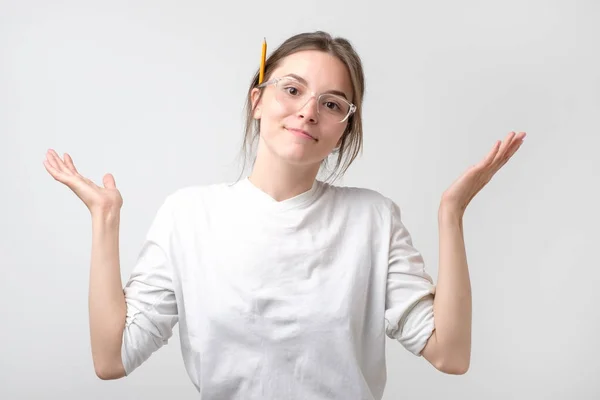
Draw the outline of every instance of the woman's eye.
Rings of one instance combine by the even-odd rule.
[[[293,87],[287,87],[286,90],[289,93],[287,94],[293,95],[297,95],[299,91],[298,90],[297,88]]]
[[[339,105],[333,102],[329,101],[325,103],[325,105],[326,107],[332,110],[335,110],[340,109]]]

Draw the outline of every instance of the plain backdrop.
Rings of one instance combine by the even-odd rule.
[[[298,1],[62,1],[0,0],[0,266],[0,399],[78,398],[83,399],[192,399],[198,397],[183,368],[177,335],[127,379],[104,382],[95,377],[90,352],[87,301],[91,239],[90,213],[69,189],[52,179],[41,164],[49,147],[72,155],[80,172],[99,183],[104,173],[112,172],[124,198],[121,225],[121,260],[123,281],[128,277],[155,212],[166,195],[183,186],[235,180],[240,172],[236,157],[241,143],[245,94],[259,64],[262,40],[266,36],[270,52],[291,34],[321,29],[350,39],[364,61],[367,86],[364,107],[364,152],[337,185],[363,186],[380,191],[401,205],[405,222],[436,280],[438,268],[437,210],[442,192],[468,167],[483,158],[495,142],[512,130],[529,132],[523,147],[470,204],[463,221],[473,290],[473,345],[471,369],[463,376],[444,375],[391,340],[387,341],[388,383],[384,399],[600,399],[599,327],[600,165],[600,3],[592,1]]]

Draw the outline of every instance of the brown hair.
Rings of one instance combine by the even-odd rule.
[[[334,149],[333,154],[337,156],[334,168],[328,178],[341,176],[348,168],[362,150],[363,135],[362,124],[362,105],[365,89],[365,82],[362,63],[360,58],[349,41],[340,37],[333,38],[329,33],[321,31],[301,33],[289,38],[276,49],[267,59],[265,64],[264,81],[268,80],[271,74],[280,64],[285,57],[303,50],[317,50],[329,53],[335,56],[346,65],[349,73],[353,90],[352,96],[353,102],[356,106],[356,111],[348,118],[347,127],[342,136],[338,148]],[[245,133],[241,152],[244,168],[248,156],[255,141],[259,134],[260,121],[253,118],[253,110],[251,96],[252,90],[258,86],[259,70],[253,77],[248,91],[245,108]],[[326,158],[321,166],[328,170],[327,158]]]

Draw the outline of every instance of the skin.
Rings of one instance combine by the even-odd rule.
[[[316,99],[312,99],[301,110],[291,113],[282,107],[275,99],[275,86],[269,86],[264,89],[263,96],[259,98],[259,89],[254,89],[250,96],[255,107],[254,118],[261,120],[261,130],[255,165],[249,178],[252,183],[278,201],[295,196],[309,189],[316,178],[321,163],[337,146],[348,123],[325,123],[317,112]],[[335,90],[343,91],[352,103],[352,86],[347,69],[341,61],[332,55],[317,51],[302,51],[286,57],[278,68],[273,71],[271,77],[280,77],[292,73],[303,77],[309,84],[309,89],[317,93]],[[296,134],[289,130],[294,128],[304,130],[316,139],[309,138]]]
[[[122,197],[116,186],[113,174],[106,174],[103,178],[103,186],[99,186],[78,172],[70,155],[64,153],[64,160],[51,148],[47,153],[44,165],[49,174],[57,181],[68,187],[82,200],[90,212],[92,223],[92,244],[88,302],[91,346],[95,372],[100,379],[117,379],[126,375],[121,359],[121,342],[125,324],[126,306],[120,272],[119,239],[120,212],[123,202]]]
[[[469,369],[471,352],[472,302],[470,281],[464,240],[463,217],[467,207],[475,196],[486,186],[497,172],[502,168],[521,146],[526,132],[510,132],[502,142],[497,141],[489,153],[478,163],[470,167],[443,193],[438,212],[439,252],[438,280],[434,300],[435,330],[422,352],[423,357],[440,371],[451,374],[465,374]]]
[[[423,357],[439,370],[451,374],[463,374],[469,369],[471,348],[471,326],[472,304],[470,283],[463,231],[463,216],[470,202],[519,149],[525,136],[524,132],[510,132],[504,140],[496,142],[490,152],[478,163],[468,168],[442,195],[438,212],[439,234],[439,266],[434,307],[436,328],[422,352]],[[111,174],[105,174],[102,187],[80,174],[75,167],[72,158],[65,153],[63,159],[52,149],[47,152],[44,165],[50,176],[73,191],[84,203],[90,212],[92,221],[92,250],[89,295],[89,307],[92,354],[97,375],[102,379],[115,379],[125,376],[120,354],[126,307],[120,274],[118,239],[120,215],[123,200]],[[261,121],[260,137],[255,165],[249,178],[254,185],[278,201],[286,200],[310,189],[317,175],[321,163],[339,143],[347,123],[325,123],[317,112],[316,100],[312,99],[300,110],[293,112],[284,109],[276,100],[273,86],[267,86],[260,97],[258,88],[251,91],[251,99],[254,106],[254,118]],[[302,51],[286,57],[271,76],[277,77],[292,73],[302,76],[308,83],[309,89],[317,93],[333,90],[343,91],[352,103],[352,87],[349,74],[344,64],[332,55],[317,51]]]

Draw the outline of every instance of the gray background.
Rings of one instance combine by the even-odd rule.
[[[88,210],[68,189],[52,179],[42,165],[47,147],[72,154],[79,171],[98,182],[106,171],[113,173],[125,200],[122,213],[121,258],[123,280],[127,279],[153,216],[165,196],[181,186],[234,180],[239,170],[236,158],[242,135],[242,108],[247,87],[260,59],[262,38],[267,37],[270,52],[288,36],[303,31],[321,29],[350,38],[363,59],[367,77],[364,153],[339,183],[377,189],[399,203],[416,246],[423,252],[431,274],[437,279],[437,208],[442,191],[470,165],[478,161],[511,129],[529,132],[523,147],[471,204],[465,216],[465,232],[474,296],[472,369],[464,376],[446,376],[388,339],[388,385],[384,399],[600,399],[598,327],[599,239],[600,56],[600,3],[591,1],[457,1],[395,2],[330,0],[236,2],[166,1],[1,1],[0,6],[0,157],[1,196],[0,247],[1,262],[0,399],[41,398],[128,399],[197,398],[183,367],[177,336],[131,376],[120,381],[102,382],[94,374],[90,351],[87,304],[91,228]]]

